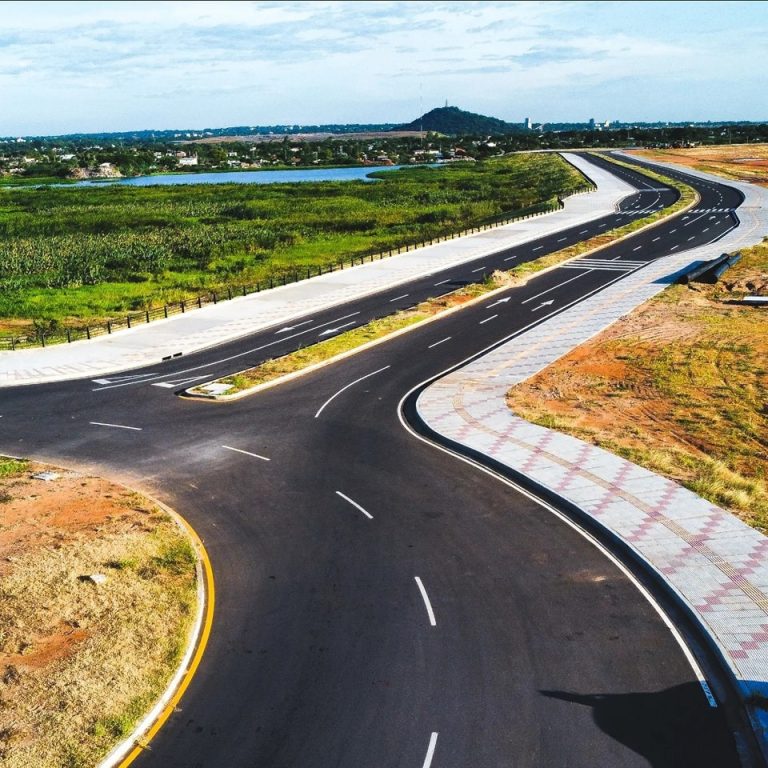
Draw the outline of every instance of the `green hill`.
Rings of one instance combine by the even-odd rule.
[[[497,118],[482,115],[462,110],[457,107],[447,106],[433,109],[410,123],[398,126],[392,129],[400,131],[405,130],[416,131],[421,130],[451,135],[480,134],[507,134],[523,130],[521,125],[509,123]]]

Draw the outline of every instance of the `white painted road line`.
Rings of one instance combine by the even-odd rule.
[[[563,242],[565,242],[567,238],[564,237],[557,240],[558,243]]]
[[[485,265],[478,268],[471,270],[472,273],[475,273],[483,270],[487,268],[486,267]]]
[[[670,248],[670,251],[672,251],[678,248],[679,246],[677,245],[675,245]]]
[[[435,287],[438,286],[442,285],[446,283],[450,282],[451,278],[448,278],[446,279],[434,284]]]
[[[533,248],[533,250],[534,252],[540,250],[542,250],[544,246],[540,246]]]
[[[332,401],[346,390],[357,383],[390,368],[392,366],[388,365],[370,373],[358,378],[343,387],[335,393],[326,401],[322,405],[316,413],[314,418],[318,418],[323,411]]]
[[[130,426],[109,423],[95,422],[91,421],[90,424],[92,425],[123,429],[137,431],[142,431],[142,428]]]
[[[451,338],[450,336],[443,339],[428,346],[428,350],[439,345],[451,339],[452,337]]]
[[[220,446],[225,449],[243,454],[265,461],[269,461],[271,460],[267,457],[247,451],[229,446],[225,445]]]
[[[337,332],[345,328],[356,324],[356,321],[351,321],[342,325],[327,329],[318,334],[318,338],[324,336],[332,334]],[[309,330],[315,330],[314,328]]]
[[[391,303],[407,297],[410,295],[407,293],[405,294],[404,294],[389,300],[389,303]]]
[[[637,251],[641,249],[642,247],[642,245],[641,245],[634,248],[633,247],[633,251]]]
[[[373,519],[373,516],[369,513],[361,506],[350,498],[340,491],[336,491],[336,494],[363,513],[368,519]]]
[[[652,242],[656,242],[661,239],[660,236],[655,237],[657,238],[653,238]]]
[[[588,230],[584,230],[577,233],[580,235],[588,233]]]
[[[438,732],[432,732],[431,734],[427,752],[423,765],[423,768],[430,768],[433,758],[435,751],[438,736]]]
[[[483,324],[499,316],[497,315],[499,314],[495,314],[479,322],[479,324]]]
[[[436,622],[433,610],[431,604],[424,586],[419,576],[414,577],[422,596],[423,600],[425,604],[431,626],[436,626]]]

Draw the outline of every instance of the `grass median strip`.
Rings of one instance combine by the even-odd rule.
[[[127,735],[165,689],[184,653],[196,608],[196,555],[190,542],[170,516],[141,495],[93,476],[0,457],[0,728],[0,763],[6,768],[49,766],[53,768],[91,768]]]
[[[654,178],[674,186],[680,191],[681,197],[673,206],[632,222],[628,225],[565,248],[533,261],[524,263],[506,271],[496,271],[480,283],[472,284],[438,298],[428,300],[411,309],[399,311],[319,343],[304,347],[286,355],[268,360],[257,366],[211,381],[205,382],[187,390],[186,394],[209,399],[224,400],[254,392],[287,376],[333,360],[338,357],[434,317],[439,314],[481,298],[494,291],[523,284],[532,276],[546,269],[550,269],[583,253],[604,247],[637,230],[685,208],[698,200],[695,191],[688,186],[651,172]]]

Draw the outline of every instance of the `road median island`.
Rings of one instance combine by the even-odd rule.
[[[438,298],[428,300],[411,309],[400,311],[319,343],[301,348],[289,354],[268,360],[259,365],[191,387],[181,394],[186,397],[221,402],[236,400],[274,386],[363,350],[476,302],[488,299],[494,294],[525,283],[531,278],[580,256],[598,251],[636,232],[697,204],[699,195],[689,186],[651,172],[651,176],[674,186],[680,193],[680,198],[670,207],[634,221],[613,231],[597,236],[505,271],[496,271],[482,283],[472,284]]]
[[[507,403],[516,415],[537,424],[580,438],[678,482],[708,500],[724,508],[762,532],[768,532],[768,370],[768,315],[764,308],[739,304],[745,294],[768,293],[768,242],[742,251],[743,258],[717,285],[675,285],[532,378],[510,389]]]
[[[135,727],[165,692],[195,643],[202,609],[198,545],[169,512],[136,492],[94,476],[20,460],[0,457],[0,699],[0,763],[6,768],[37,766],[75,768],[96,766],[117,745],[133,735]]]

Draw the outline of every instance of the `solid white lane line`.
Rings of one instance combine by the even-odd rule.
[[[314,418],[318,418],[325,408],[337,397],[350,387],[359,382],[383,371],[389,369],[392,365],[387,365],[383,367],[363,376],[362,376],[346,385],[332,395],[329,399],[325,401],[316,413]]]
[[[175,376],[206,368],[210,368],[215,366],[253,353],[305,334],[334,323],[360,314],[359,310],[346,315],[290,335],[281,337],[276,340],[260,346],[208,363],[177,371],[170,374],[166,373],[159,374],[153,377],[159,379],[166,378],[170,375]],[[149,379],[139,382],[130,381],[124,383],[101,387],[91,391],[97,391],[128,386],[137,383],[147,383]]]
[[[430,768],[433,758],[435,751],[438,736],[438,732],[432,732],[431,734],[427,752],[423,765],[423,768]]]
[[[486,267],[485,265],[478,268],[471,270],[472,273],[478,272],[483,270],[487,268]]]
[[[536,299],[548,293],[585,275],[590,273],[592,270],[588,267],[586,267],[584,272],[569,279],[551,288],[541,292],[521,302],[521,305],[527,304],[527,303]]]
[[[495,314],[479,322],[479,324],[483,324],[499,316],[497,315],[499,314]]]
[[[271,460],[267,457],[247,451],[226,445],[220,446],[225,449],[243,454],[265,461],[269,461]]]
[[[442,285],[449,282],[451,279],[452,278],[448,278],[446,279],[434,284],[435,287],[438,286]]]
[[[402,295],[401,295],[389,300],[389,303],[391,303],[407,297],[410,295],[407,293]]]
[[[91,421],[90,424],[93,425],[108,427],[130,430],[137,431],[142,431],[142,428],[130,426],[108,423],[97,422]]]
[[[426,607],[429,620],[431,626],[436,626],[435,616],[427,593],[420,577],[416,576],[415,579]]]
[[[452,337],[451,338],[450,336],[443,339],[428,346],[428,350],[439,345],[451,339]]]
[[[361,506],[343,493],[337,490],[336,494],[363,513],[368,519],[373,519],[373,516],[369,513]]]

